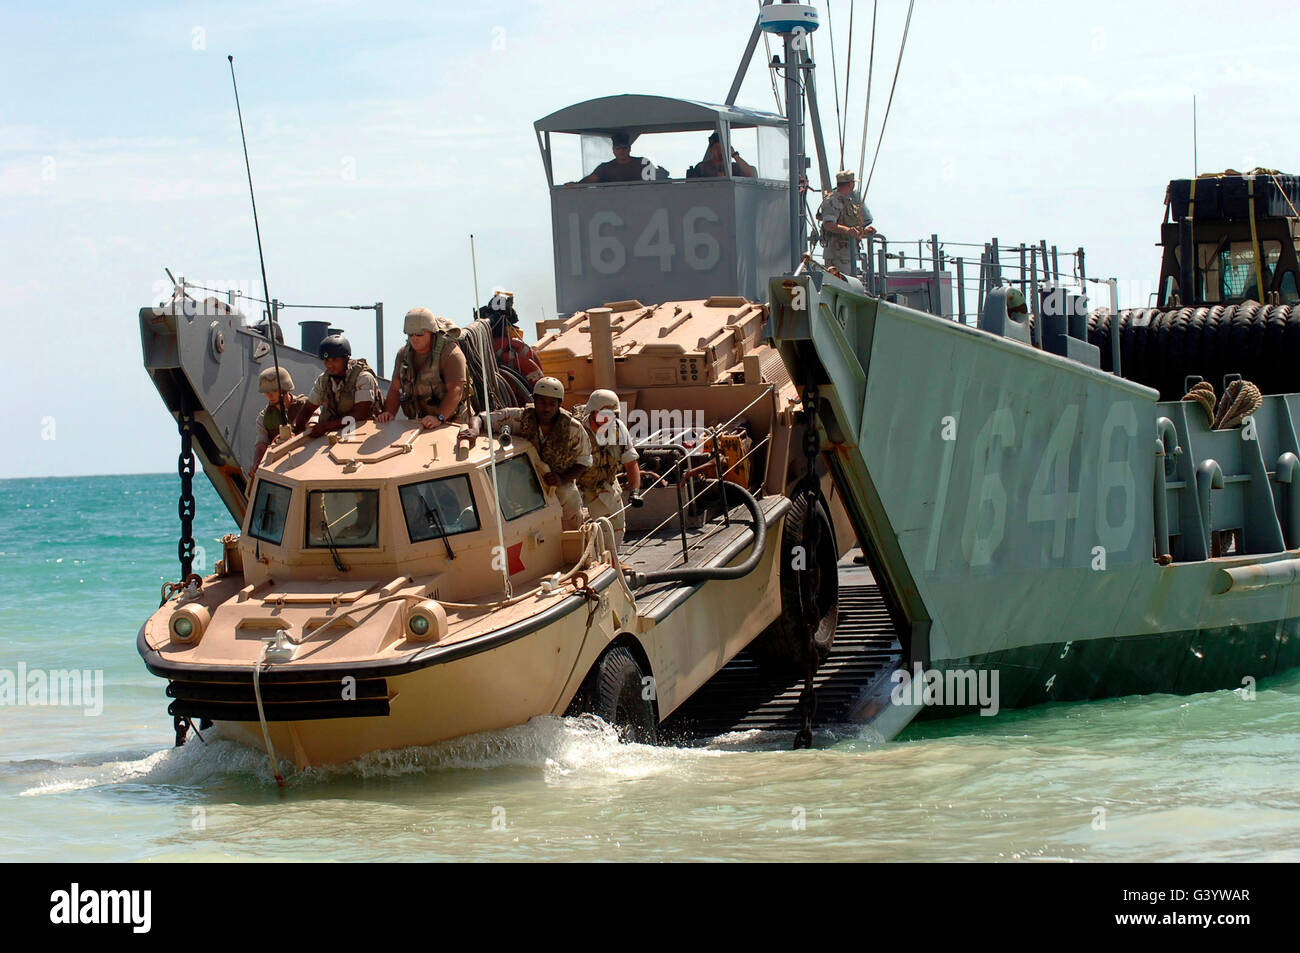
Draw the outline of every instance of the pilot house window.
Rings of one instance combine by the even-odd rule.
[[[527,456],[520,455],[497,466],[497,477],[501,511],[505,520],[510,521],[544,507],[546,500],[533,467]]]
[[[410,540],[414,543],[479,530],[480,524],[468,478],[464,474],[402,486],[399,492]]]
[[[258,483],[258,490],[254,503],[248,529],[249,536],[278,545],[282,540],[291,494],[291,489],[263,480]]]
[[[308,493],[306,545],[310,548],[338,547],[373,547],[378,545],[378,490],[318,490]]]

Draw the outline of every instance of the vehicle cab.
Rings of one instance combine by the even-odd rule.
[[[414,421],[396,421],[383,425],[366,423],[349,436],[312,440],[300,435],[270,452],[258,473],[238,546],[246,583],[254,586],[273,576],[276,580],[385,579],[438,575],[439,598],[464,600],[503,588],[503,568],[515,586],[561,570],[561,510],[554,493],[546,490],[535,449],[524,440],[496,450],[492,461],[483,437],[472,447],[456,446],[456,427],[425,431]],[[492,462],[500,496],[493,492]],[[501,516],[501,539],[497,531],[497,511]]]

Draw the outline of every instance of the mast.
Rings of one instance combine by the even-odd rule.
[[[819,25],[817,12],[812,5],[786,1],[778,4],[766,5],[760,10],[759,21],[762,30],[780,36],[784,44],[787,120],[789,135],[788,162],[790,201],[790,271],[796,271],[806,249],[806,235],[803,219],[804,200],[799,188],[804,169],[803,87],[801,74],[811,68],[807,59],[808,37]]]

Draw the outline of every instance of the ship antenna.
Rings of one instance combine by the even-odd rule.
[[[496,451],[494,446],[491,422],[490,392],[492,378],[488,375],[487,362],[487,354],[492,350],[489,330],[489,347],[480,348],[480,357],[483,385],[484,418],[489,452],[489,470],[496,504],[494,508],[498,542],[497,551],[500,555],[505,594],[507,599],[513,597],[509,577],[509,562],[504,545],[504,536],[501,509],[501,496],[499,490],[496,467]],[[479,298],[474,237],[471,232],[470,240],[473,288],[475,309]]]
[[[1198,154],[1197,131],[1197,120],[1196,97],[1194,94],[1193,99],[1193,135],[1194,157],[1194,179],[1198,174]]]
[[[249,159],[233,63],[233,55],[228,55],[244,154],[246,169],[248,177],[260,266],[268,317],[267,335],[270,342],[272,358],[276,373],[276,385],[281,423],[281,437],[284,429],[288,425],[284,394],[279,385],[281,376],[276,338],[277,318],[268,287],[251,174],[251,165]]]

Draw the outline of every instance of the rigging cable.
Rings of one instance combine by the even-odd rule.
[[[866,184],[863,189],[864,197],[869,187],[879,155],[881,143],[892,104],[907,38],[915,0],[909,0],[909,6],[898,59],[884,118],[882,122],[882,126],[870,173],[868,175]]]
[[[854,13],[855,5],[850,2],[850,12],[849,35],[847,50],[846,72],[844,106],[844,117],[841,124],[840,137],[842,143],[847,131],[847,122],[851,76],[852,50],[854,26]],[[843,148],[841,145],[841,164],[839,168],[843,169]]]
[[[839,149],[839,168],[843,169],[844,149],[844,129],[841,117],[840,103],[838,85],[838,74],[835,62],[835,48],[833,30],[833,19],[831,15],[831,3],[827,1],[827,12],[829,35],[831,50],[833,86],[834,87],[836,110],[836,121]]]
[[[771,67],[772,57],[769,36],[767,32],[763,30],[763,37],[772,88],[778,115],[784,116],[785,114],[778,88],[775,72]],[[758,4],[760,9],[760,14],[764,4],[763,0],[758,0]]]
[[[873,13],[869,56],[868,79],[866,99],[864,110],[864,116],[857,181],[861,184],[865,157],[865,144],[867,135],[872,81],[874,73],[874,42],[876,30],[878,0],[873,0]],[[865,187],[861,194],[865,197]]]

